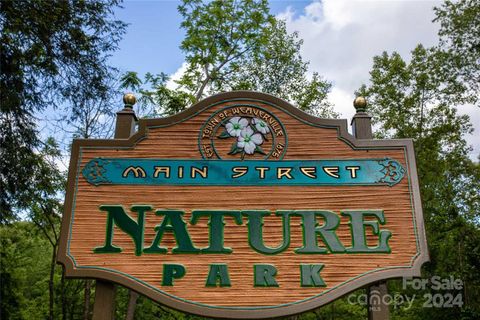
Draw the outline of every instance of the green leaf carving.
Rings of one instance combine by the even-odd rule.
[[[255,152],[257,152],[263,155],[267,155],[266,154],[260,146],[256,146]]]
[[[232,155],[239,153],[242,149],[241,149],[237,147],[237,143],[235,142],[234,142],[231,147],[231,149],[229,153],[227,154]]]
[[[229,133],[225,130],[216,138],[223,139],[229,138],[231,137]]]

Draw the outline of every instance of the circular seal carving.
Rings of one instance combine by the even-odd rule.
[[[216,159],[233,160],[238,159],[245,160],[281,160],[285,154],[288,140],[286,131],[283,125],[277,117],[270,112],[259,106],[241,104],[243,105],[232,105],[215,112],[210,117],[202,127],[199,136],[199,151],[204,159]]]

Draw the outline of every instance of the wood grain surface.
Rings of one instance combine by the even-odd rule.
[[[410,267],[418,251],[415,233],[409,170],[406,176],[395,186],[277,186],[259,187],[229,186],[201,186],[91,185],[77,173],[75,200],[72,206],[71,232],[68,253],[75,260],[76,268],[97,266],[132,276],[147,285],[178,298],[212,306],[242,307],[269,306],[291,303],[310,298],[344,284],[356,277],[383,268]],[[185,221],[189,221],[192,209],[266,209],[274,211],[280,209],[314,209],[331,210],[338,214],[344,209],[384,209],[386,224],[380,228],[391,231],[391,254],[332,254],[302,255],[294,253],[293,249],[302,246],[302,231],[299,217],[291,218],[291,245],[286,251],[275,255],[263,255],[251,249],[248,244],[246,220],[238,227],[229,216],[225,218],[225,246],[233,249],[233,254],[171,254],[171,248],[177,244],[170,233],[165,234],[161,245],[170,248],[168,254],[144,254],[135,257],[133,239],[116,227],[113,244],[123,248],[123,252],[114,254],[94,254],[93,248],[104,245],[106,225],[106,213],[98,209],[103,204],[120,204],[129,209],[132,204],[149,204],[157,208],[181,209],[185,211]],[[198,144],[199,130],[212,114],[228,105],[242,103],[237,101],[214,106],[182,122],[168,126],[147,129],[147,135],[132,148],[80,147],[79,173],[88,160],[98,157],[181,159],[201,159]],[[331,159],[392,158],[408,168],[405,151],[402,147],[374,150],[356,150],[339,136],[337,128],[327,128],[310,125],[270,105],[256,103],[280,119],[288,135],[288,146],[284,160]],[[326,264],[321,274],[327,286],[312,288],[300,286],[300,263],[319,263]],[[253,267],[255,263],[274,264],[279,272],[276,277],[279,287],[262,288],[253,286]],[[204,287],[211,263],[227,263],[232,287]],[[282,220],[273,216],[265,218],[264,237],[266,245],[276,246],[282,242]],[[187,271],[186,276],[175,281],[173,287],[161,287],[162,267],[165,263],[183,264]],[[196,225],[186,224],[196,248],[208,247],[208,228],[206,218],[202,218]],[[163,220],[149,211],[146,216],[145,246],[149,246],[155,235],[154,227]],[[337,234],[345,247],[351,246],[351,237],[347,219],[343,216]],[[367,227],[368,244],[374,245],[378,239]]]

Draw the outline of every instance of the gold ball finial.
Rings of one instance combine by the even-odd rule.
[[[136,98],[134,94],[132,93],[125,93],[123,97],[123,101],[126,108],[132,108],[133,106],[136,102]]]
[[[355,98],[353,104],[357,112],[365,112],[367,107],[367,102],[365,98],[366,97],[360,96]]]

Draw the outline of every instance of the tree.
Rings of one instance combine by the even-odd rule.
[[[48,315],[49,319],[54,319],[55,315],[55,290],[56,264],[56,256],[60,237],[59,233],[61,217],[61,213],[63,209],[63,196],[62,192],[65,188],[65,177],[58,168],[56,164],[61,155],[56,143],[52,138],[48,138],[40,152],[33,155],[36,166],[29,168],[29,180],[33,187],[29,195],[27,209],[23,213],[26,219],[31,221],[30,231],[39,233],[35,236],[42,239],[43,249],[46,257],[50,256],[49,262],[42,266],[48,271],[48,279],[44,282],[48,284],[48,303],[44,303],[48,306]],[[11,294],[9,293],[3,297],[11,298]],[[64,296],[64,291],[60,293]],[[50,246],[50,250],[46,249]]]
[[[276,95],[296,105],[302,110],[319,116],[336,117],[326,97],[332,85],[315,73],[308,79],[307,75],[308,63],[304,62],[299,54],[302,43],[297,33],[288,34],[284,21],[277,21],[269,12],[267,1],[263,0],[235,1],[213,1],[185,0],[178,8],[184,19],[181,25],[186,30],[186,35],[180,46],[186,56],[186,71],[176,83],[179,87],[175,89],[167,87],[169,77],[163,73],[157,75],[147,74],[143,82],[134,71],[126,73],[122,79],[122,87],[137,91],[141,94],[140,105],[149,110],[148,115],[170,115],[183,110],[207,95],[230,90],[255,90]]]
[[[237,70],[239,61],[246,56],[260,49],[268,40],[266,31],[269,23],[274,19],[269,12],[267,0],[252,0],[242,1],[232,0],[228,1],[216,0],[212,1],[192,0],[184,0],[178,9],[183,18],[181,25],[186,31],[186,36],[181,45],[181,49],[185,52],[188,65],[187,69],[179,83],[189,91],[194,94],[195,102],[202,99],[209,86],[215,86],[216,83]]]
[[[428,183],[422,192],[423,199],[427,206],[432,205],[431,211],[427,210],[427,218],[433,218],[441,212],[457,212],[473,222],[478,221],[479,203],[471,200],[473,195],[461,191],[474,190],[479,186],[472,175],[476,174],[477,166],[467,157],[470,149],[467,145],[464,136],[472,131],[468,115],[458,115],[455,105],[460,105],[469,100],[466,87],[456,76],[443,68],[445,55],[433,48],[427,49],[420,45],[412,51],[412,58],[408,65],[396,52],[390,55],[385,52],[380,56],[375,57],[369,86],[363,86],[359,93],[365,95],[368,99],[375,124],[379,125],[376,135],[382,138],[414,138],[421,183]],[[446,175],[438,175],[438,171],[443,171]],[[459,190],[452,194],[451,190]],[[443,203],[437,203],[441,199]]]
[[[429,49],[419,45],[413,50],[408,64],[398,53],[385,53],[375,57],[369,85],[362,86],[358,93],[367,97],[374,122],[378,129],[375,136],[382,138],[413,138],[416,151],[417,164],[431,261],[424,269],[427,278],[436,275],[445,278],[451,276],[463,280],[462,300],[464,304],[462,308],[425,309],[420,299],[406,315],[410,319],[448,319],[457,318],[472,319],[480,317],[480,305],[476,298],[480,293],[480,230],[480,165],[469,158],[470,149],[465,140],[465,135],[473,131],[469,116],[458,114],[457,107],[467,104],[478,104],[480,95],[479,80],[479,51],[478,33],[480,29],[479,6],[475,1],[462,0],[457,2],[446,1],[440,8],[435,8],[436,16],[435,21],[440,23],[439,44]],[[393,283],[397,290],[402,290],[400,286]],[[409,292],[410,296],[419,292]],[[439,293],[432,290],[431,294]]]
[[[120,80],[121,82],[120,87],[124,89],[135,91],[140,94],[137,105],[137,113],[146,117],[150,117],[172,115],[181,111],[194,103],[195,99],[191,93],[180,90],[174,90],[167,87],[167,83],[169,79],[168,75],[164,73],[156,74],[146,73],[144,82],[141,80],[136,72],[131,71],[125,73]],[[146,88],[142,86],[146,84]]]
[[[0,319],[49,319],[49,286],[51,254],[51,246],[46,238],[32,221],[20,221],[0,226],[0,262],[1,266],[0,273]],[[60,268],[56,267],[54,277],[54,315],[54,319],[77,319],[81,318],[82,302],[81,290],[83,282],[71,279],[65,282]]]
[[[77,87],[75,91],[78,95],[72,95],[70,102],[70,107],[61,108],[60,112],[51,120],[50,124],[57,129],[60,133],[64,134],[67,142],[62,144],[69,149],[71,141],[75,138],[85,139],[100,138],[104,139],[113,137],[113,132],[115,121],[115,113],[119,108],[119,103],[121,95],[118,89],[119,85],[117,80],[114,73],[111,78],[104,80],[108,86],[108,96],[90,97],[88,93],[84,92],[90,89],[83,85]]]
[[[459,1],[446,1],[439,7],[434,8],[436,16],[434,21],[440,23],[439,35],[440,39],[439,44],[439,48],[447,53],[447,61],[450,72],[454,72],[457,77],[462,80],[469,92],[470,99],[470,103],[480,106],[480,97],[478,93],[480,90],[480,40],[478,35],[480,34],[480,7],[477,0],[461,0]]]
[[[470,302],[461,310],[455,309],[436,311],[419,308],[418,313],[428,318],[454,318],[468,315],[470,307],[480,312],[480,307],[474,298],[480,290],[479,266],[480,253],[478,249],[480,234],[478,227],[480,219],[480,173],[478,163],[474,163],[468,156],[470,150],[464,137],[473,130],[468,116],[458,114],[455,106],[461,105],[471,100],[469,88],[457,74],[448,70],[445,61],[449,58],[445,52],[436,48],[425,48],[420,45],[414,49],[409,63],[405,62],[398,53],[389,54],[385,52],[380,56],[375,56],[369,86],[362,86],[358,93],[367,97],[374,123],[378,128],[376,134],[377,138],[412,138],[414,142],[429,249],[432,261],[425,269],[428,276],[438,275],[445,277],[452,275],[462,279],[466,284],[464,292],[464,299]]]
[[[4,223],[16,218],[13,208],[26,208],[32,187],[29,178],[29,171],[37,164],[35,154],[41,146],[36,123],[35,114],[48,108],[55,108],[61,105],[66,105],[79,93],[74,89],[79,86],[89,87],[81,94],[87,94],[91,97],[103,97],[108,95],[107,83],[111,70],[107,64],[108,54],[115,49],[125,28],[125,24],[112,18],[114,7],[118,6],[119,0],[101,1],[97,0],[87,1],[7,1],[0,1],[0,19],[1,27],[0,56],[1,69],[0,84],[1,99],[0,134],[1,143],[0,160],[2,164],[0,183],[1,194],[0,198],[1,222]],[[78,107],[70,105],[71,109]]]
[[[57,167],[55,162],[61,155],[56,142],[50,137],[46,142],[44,147],[38,155],[35,155],[38,159],[35,167],[31,168],[30,175],[30,181],[36,188],[30,192],[28,217],[35,225],[51,246],[51,254],[48,285],[49,297],[49,319],[54,320],[54,281],[56,265],[56,257],[60,236],[60,230],[61,214],[63,210],[63,198],[58,192],[65,189],[66,180],[64,176]]]
[[[49,246],[46,239],[40,236],[37,230],[31,222],[17,222],[10,225],[4,225],[0,226],[0,258],[1,267],[0,271],[1,281],[0,317],[3,319],[40,319],[48,317],[48,280],[44,281],[48,276],[48,269],[50,257],[48,250]]]
[[[265,31],[268,41],[250,55],[242,57],[236,67],[236,71],[222,78],[215,83],[215,91],[242,90],[250,90],[259,91],[271,94],[291,102],[300,109],[320,117],[339,117],[332,109],[331,105],[327,100],[327,95],[331,88],[331,84],[320,77],[319,73],[313,73],[311,79],[307,79],[308,63],[303,61],[300,52],[303,41],[298,38],[298,32],[288,34],[285,22],[280,20],[272,20]]]

